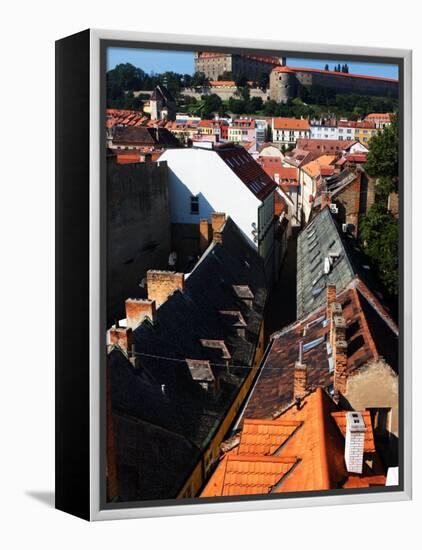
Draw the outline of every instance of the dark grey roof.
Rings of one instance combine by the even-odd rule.
[[[113,410],[119,417],[118,440],[121,471],[128,472],[121,482],[124,486],[120,496],[134,495],[127,483],[139,483],[138,500],[149,498],[173,498],[190,473],[194,463],[220,425],[252,366],[260,331],[267,294],[263,260],[232,220],[228,218],[222,230],[223,242],[211,245],[186,280],[184,290],[175,292],[158,308],[156,322],[145,321],[132,332],[139,366],[111,376]],[[130,420],[124,421],[125,415],[137,421],[137,432],[142,438],[138,445],[144,451],[137,458],[138,469],[153,470],[152,462],[159,464],[161,492],[157,497],[156,476],[141,482],[131,469],[133,451],[125,443],[122,434]],[[233,285],[247,285],[253,295],[252,305],[248,305],[233,289]],[[204,377],[210,381],[218,378],[220,382],[217,396],[210,395],[200,384]],[[219,347],[204,346],[201,340],[214,340],[223,342],[231,357],[226,365],[225,352]],[[192,369],[187,360],[210,361],[210,368]],[[168,439],[160,432],[160,446],[155,448],[154,437],[160,427],[168,431]],[[240,316],[234,315],[236,322],[227,322],[223,312],[240,312]],[[179,450],[179,460],[168,450],[174,444],[175,436]],[[115,359],[110,353],[111,368],[116,369]],[[152,425],[150,432],[144,430],[145,422]],[[189,443],[190,451],[185,451]]]
[[[339,193],[343,188],[352,182],[358,177],[356,173],[349,169],[345,169],[338,175],[334,175],[325,179],[326,186],[327,190],[331,192],[333,197]]]
[[[113,144],[130,144],[142,146],[180,147],[180,144],[176,137],[168,130],[160,127],[156,128],[141,126],[137,127],[129,126],[120,126],[116,125],[114,128]]]
[[[150,97],[151,100],[161,100],[165,104],[173,102],[174,103],[175,101],[172,95],[169,91],[166,86],[165,86],[161,84],[156,86],[153,92]]]
[[[328,207],[325,207],[299,235],[297,243],[297,317],[301,318],[314,310],[325,301],[325,288],[328,283],[335,283],[338,292],[346,287],[354,277],[355,273],[339,232]]]

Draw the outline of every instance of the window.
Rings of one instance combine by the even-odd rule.
[[[325,341],[325,336],[323,336],[321,337],[311,341],[304,344],[303,345],[303,351],[304,353],[309,351],[319,345],[323,342]]]
[[[192,215],[196,215],[199,214],[199,197],[197,196],[191,196],[190,201],[190,212]]]

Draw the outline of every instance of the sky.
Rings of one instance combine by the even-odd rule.
[[[168,71],[172,71],[184,74],[193,74],[194,70],[194,56],[193,52],[185,52],[162,50],[154,50],[130,48],[108,48],[107,53],[107,70],[114,68],[118,63],[130,63],[148,73],[160,73]],[[350,73],[398,79],[398,66],[389,64],[377,64],[347,61],[347,59],[340,59],[337,61],[320,59],[316,60],[293,58],[287,58],[287,65],[298,67],[316,68],[323,69],[328,62],[330,69],[338,62],[348,64]]]

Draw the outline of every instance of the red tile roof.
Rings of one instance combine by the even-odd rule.
[[[391,114],[389,113],[371,113],[366,116],[365,119],[372,120],[379,120],[388,121],[388,123],[391,119]]]
[[[323,322],[325,318],[325,304],[273,336],[267,359],[261,369],[260,376],[250,397],[243,418],[268,418],[285,408],[293,401],[294,365],[298,358],[299,341],[305,345],[310,342],[317,342],[321,339],[320,343],[304,354],[304,361],[307,365],[308,383],[310,387],[328,387],[333,384],[333,372],[330,368],[327,346],[331,325]],[[397,368],[397,359],[391,355],[391,349],[397,349],[398,328],[378,299],[359,278],[355,278],[345,289],[338,293],[337,300],[342,306],[342,314],[347,324],[346,339],[348,344],[347,373],[350,376],[369,363],[384,357],[393,370]]]
[[[294,167],[286,167],[282,165],[282,160],[280,157],[270,156],[261,156],[256,160],[274,181],[277,173],[281,184],[283,182],[293,184],[297,184],[298,178],[298,169]]]
[[[225,144],[221,145],[216,145],[214,149],[220,157],[243,182],[248,188],[258,199],[263,200],[276,189],[276,184],[266,173],[262,168],[243,147],[231,144]]]
[[[311,151],[321,153],[336,153],[341,151],[346,150],[352,145],[358,142],[354,141],[341,140],[321,139],[315,139],[299,138],[296,144],[296,148],[307,151]]]
[[[358,163],[362,163],[366,162],[367,158],[367,155],[362,153],[363,154],[350,154],[346,155],[346,160],[350,162]]]

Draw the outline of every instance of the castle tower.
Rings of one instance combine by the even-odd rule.
[[[285,66],[277,66],[271,71],[269,83],[270,93],[270,99],[280,102],[285,103],[290,99],[295,97],[296,93],[296,75],[294,71]]]

